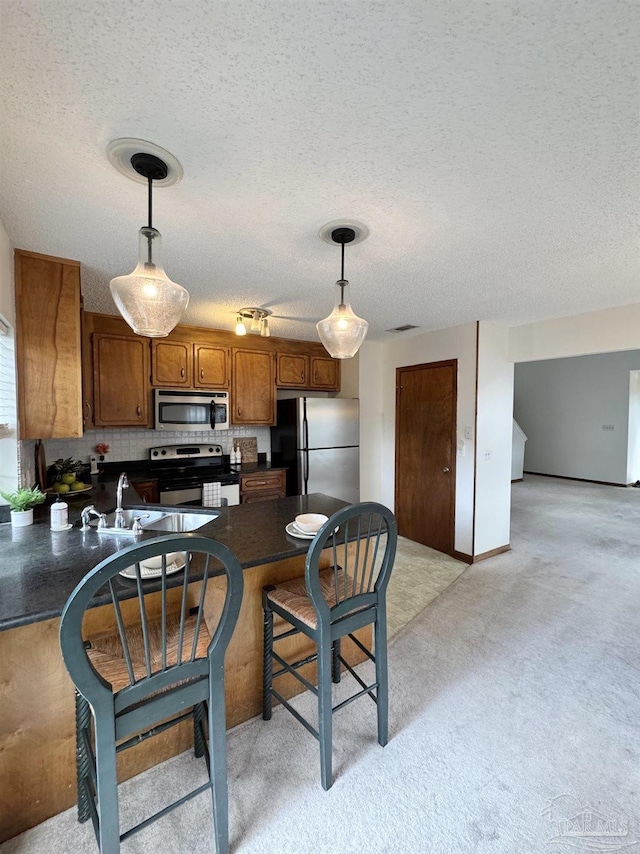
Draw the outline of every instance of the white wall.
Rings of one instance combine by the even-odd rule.
[[[640,369],[640,350],[617,352],[516,364],[515,380],[514,416],[528,436],[525,454],[525,471],[529,471],[623,484],[627,483],[627,466],[630,371]]]
[[[457,426],[458,438],[464,439],[465,426],[473,428],[475,415],[476,324],[470,323],[459,327],[406,337],[399,336],[385,343],[365,342],[360,351],[361,451],[361,500],[375,500],[394,508],[395,458],[395,394],[396,368],[449,359],[458,359],[458,389]],[[466,440],[466,455],[457,458],[455,526],[455,549],[471,555],[473,540],[473,503],[474,469],[473,440]]]
[[[508,359],[509,328],[486,322],[480,322],[478,333],[478,385],[476,446],[477,452],[474,557],[509,544],[510,524],[512,438],[513,402],[513,363]]]
[[[18,484],[19,472],[18,457],[16,395],[15,368],[3,368],[3,375],[0,379],[0,395],[2,399],[2,416],[0,420],[9,423],[10,435],[0,439],[0,491],[13,491]],[[15,321],[13,273],[13,255],[10,241],[3,224],[0,219],[0,312],[13,328]],[[5,342],[13,350],[14,341],[12,328]],[[0,498],[0,504],[5,504],[4,500]]]
[[[510,328],[509,339],[509,356],[514,363],[571,356],[632,350],[640,348],[640,303],[530,324]]]

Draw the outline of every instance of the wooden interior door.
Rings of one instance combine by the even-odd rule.
[[[396,450],[395,509],[400,535],[451,555],[454,550],[455,477],[457,378],[457,360],[451,360],[396,369]]]

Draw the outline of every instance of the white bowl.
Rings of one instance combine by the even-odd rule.
[[[317,533],[324,523],[328,521],[328,517],[323,514],[308,513],[310,514],[302,514],[295,517],[295,525],[303,532],[309,534],[313,534]]]

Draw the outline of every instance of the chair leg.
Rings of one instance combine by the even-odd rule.
[[[95,741],[97,792],[97,807],[99,820],[98,839],[100,854],[120,854],[120,844],[116,760],[115,728],[113,716],[107,718],[96,711],[95,722]]]
[[[379,605],[377,616],[374,626],[375,664],[376,680],[378,684],[377,695],[377,709],[378,741],[381,746],[385,746],[388,741],[388,674],[387,651],[387,630],[386,609]]]
[[[204,730],[204,723],[206,714],[205,703],[197,703],[193,708],[194,740],[194,754],[197,758],[204,757],[206,750],[206,742]]]
[[[76,760],[77,794],[78,801],[77,806],[78,822],[83,823],[90,817],[89,798],[89,793],[86,785],[90,775],[90,758],[86,753],[83,735],[85,731],[88,737],[90,733],[91,713],[89,704],[76,689],[75,694],[76,740]]]
[[[321,767],[321,781],[323,788],[327,791],[333,784],[332,772],[332,646],[330,642],[324,642],[319,639],[318,644],[318,721]]]
[[[216,854],[228,854],[229,849],[228,818],[228,792],[226,744],[226,730],[224,690],[212,690],[208,706],[209,748],[215,845]]]
[[[333,643],[332,650],[332,678],[334,683],[339,684],[341,680],[341,671],[339,658],[341,649],[341,641],[338,637]]]
[[[271,693],[273,678],[273,659],[272,655],[273,647],[273,612],[270,606],[267,593],[274,589],[274,586],[264,587],[262,595],[263,605],[263,709],[262,714],[263,720],[267,721],[271,719],[272,715],[272,693]]]

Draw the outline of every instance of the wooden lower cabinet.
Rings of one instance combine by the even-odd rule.
[[[93,362],[94,422],[95,426],[150,426],[149,387],[149,349],[148,340],[137,336],[117,335],[106,333],[94,333],[92,342]]]
[[[249,349],[232,348],[232,359],[231,423],[237,425],[275,425],[276,403],[275,370],[275,356],[273,352]]]
[[[241,503],[253,503],[259,501],[271,500],[286,497],[286,470],[282,469],[240,475],[240,491]]]
[[[153,480],[139,481],[132,480],[132,485],[143,503],[155,504],[159,504],[159,484],[157,479],[151,479]]]

